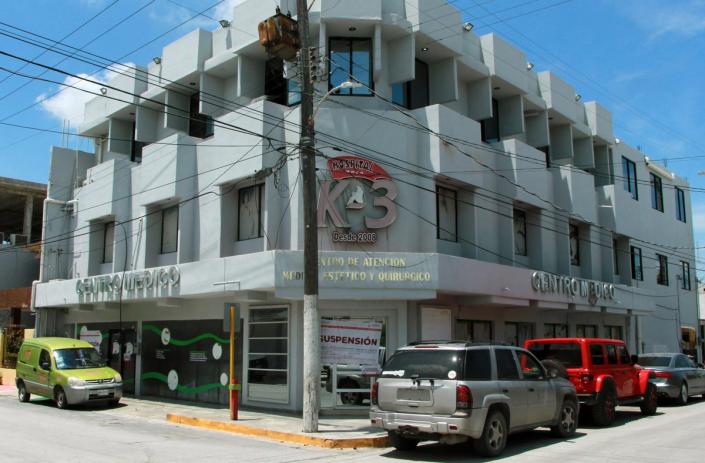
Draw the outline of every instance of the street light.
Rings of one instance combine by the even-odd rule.
[[[348,80],[334,87],[327,92],[315,106],[312,117],[315,117],[316,114],[321,105],[325,100],[329,96],[339,90],[346,89],[351,89],[360,88],[364,86],[359,82]]]

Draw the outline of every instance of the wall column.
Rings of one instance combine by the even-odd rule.
[[[23,225],[23,229],[22,234],[26,235],[28,244],[31,240],[32,221],[33,211],[33,196],[27,195],[25,198],[24,216]]]

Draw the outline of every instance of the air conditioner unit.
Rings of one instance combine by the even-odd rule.
[[[28,244],[28,239],[27,235],[19,234],[11,234],[10,237],[10,241],[13,246],[23,246]]]

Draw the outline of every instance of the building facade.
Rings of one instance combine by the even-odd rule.
[[[698,327],[690,195],[687,183],[614,137],[610,112],[597,102],[581,102],[574,88],[549,71],[533,72],[524,53],[493,33],[479,37],[461,23],[460,12],[444,1],[367,0],[356,3],[322,0],[311,6],[311,31],[317,46],[316,112],[321,312],[326,329],[373,327],[377,341],[389,350],[419,339],[499,340],[519,344],[529,337],[593,336],[625,339],[633,352],[680,351],[684,331]],[[196,30],[169,45],[146,67],[125,68],[88,104],[80,133],[96,139],[95,154],[53,147],[43,237],[42,275],[35,297],[39,332],[98,338],[103,353],[123,374],[135,393],[215,402],[227,400],[229,308],[237,307],[236,366],[242,385],[242,401],[248,405],[297,410],[302,402],[303,207],[298,150],[300,113],[296,67],[269,57],[257,41],[256,23],[273,14],[268,3],[249,1],[235,7],[231,26],[212,31]],[[365,405],[367,381],[357,365],[326,363],[321,373],[323,408]],[[282,11],[295,11],[295,2],[280,1]],[[352,79],[324,100],[326,92]]]

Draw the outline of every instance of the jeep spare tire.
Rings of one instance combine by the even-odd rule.
[[[562,363],[556,360],[551,359],[548,359],[540,361],[546,369],[549,377],[557,377],[561,378],[568,379],[568,374],[566,369]]]

